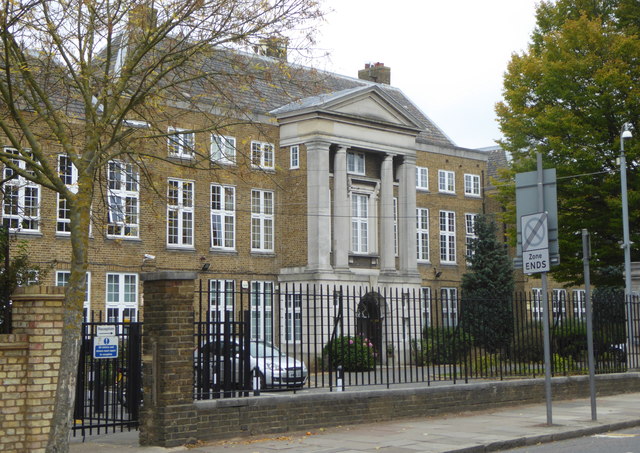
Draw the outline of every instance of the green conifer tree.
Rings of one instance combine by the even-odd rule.
[[[473,336],[476,344],[483,347],[489,352],[494,353],[507,346],[513,334],[514,326],[512,300],[514,288],[513,266],[507,252],[506,245],[498,240],[496,224],[488,215],[477,215],[474,229],[476,236],[469,245],[472,254],[467,258],[471,269],[462,276],[461,326]]]

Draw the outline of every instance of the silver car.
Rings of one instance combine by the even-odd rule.
[[[196,370],[196,382],[202,387],[208,380],[213,387],[219,386],[224,388],[226,383],[241,388],[248,386],[255,388],[256,384],[263,388],[281,389],[303,387],[307,379],[308,371],[304,362],[288,356],[272,344],[262,341],[251,341],[248,356],[248,367],[243,363],[246,356],[240,345],[235,342],[228,343],[220,342],[208,342],[194,352],[194,363]]]

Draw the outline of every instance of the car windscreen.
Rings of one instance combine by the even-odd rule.
[[[277,348],[271,345],[264,343],[260,342],[256,343],[257,342],[251,342],[250,347],[250,352],[251,356],[256,357],[271,357],[286,356],[280,352]]]

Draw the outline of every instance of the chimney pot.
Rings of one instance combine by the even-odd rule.
[[[391,69],[380,62],[374,63],[366,63],[364,69],[358,71],[358,78],[362,80],[366,80],[378,83],[390,85],[390,73]]]

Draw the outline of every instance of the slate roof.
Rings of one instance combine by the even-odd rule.
[[[447,146],[456,146],[401,90],[395,87],[349,77],[298,65],[291,64],[272,58],[240,52],[219,49],[203,61],[204,68],[224,81],[230,91],[228,99],[233,101],[236,106],[254,113],[266,114],[279,108],[304,99],[304,103],[325,102],[335,96],[367,86],[376,85],[400,107],[406,109],[407,113],[418,121],[422,130],[417,138],[421,141]],[[205,88],[201,86],[199,94],[202,98],[211,97]]]
[[[210,80],[195,82],[172,94],[178,97],[191,98],[215,107],[227,107],[237,112],[267,115],[274,110],[297,101],[321,95],[325,100],[343,91],[376,85],[401,108],[405,109],[411,116],[417,120],[422,130],[417,137],[417,141],[445,146],[456,146],[450,138],[434,123],[399,89],[389,85],[376,83],[286,62],[282,60],[251,53],[221,48],[215,48],[195,64],[198,71],[204,71],[211,75]],[[116,47],[122,43],[121,37],[116,37],[113,44]],[[114,66],[117,52],[113,52],[110,64]]]

